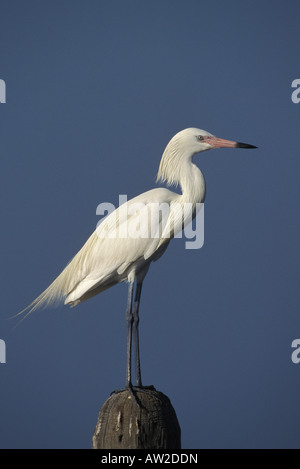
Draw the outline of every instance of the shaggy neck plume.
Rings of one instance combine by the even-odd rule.
[[[179,138],[173,138],[166,147],[161,160],[157,176],[157,181],[165,182],[169,185],[180,185],[182,193],[182,202],[188,203],[200,203],[204,201],[205,195],[205,182],[203,174],[199,169],[192,161],[194,155],[189,152],[181,150],[182,146]]]

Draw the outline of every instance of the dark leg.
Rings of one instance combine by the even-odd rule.
[[[134,283],[132,282],[133,283],[129,283],[128,292],[128,298],[126,314],[127,332],[127,343],[126,366],[126,383],[125,387],[127,388],[131,388],[132,386],[131,375],[131,359],[132,337],[132,326],[133,322],[132,307],[133,293]]]
[[[137,283],[134,303],[133,310],[133,329],[134,349],[135,359],[136,381],[136,387],[142,387],[141,374],[140,364],[139,343],[139,332],[138,328],[139,324],[139,306],[141,294],[142,286],[142,282]]]
[[[135,392],[142,392],[151,394],[154,389],[154,386],[149,386],[143,387],[141,380],[140,360],[139,353],[139,336],[138,331],[139,317],[138,313],[142,286],[143,281],[139,280],[137,283],[134,301],[134,306],[133,303],[133,296],[134,282],[129,283],[128,292],[128,300],[126,313],[127,331],[127,344],[126,367],[126,381],[125,388],[129,391],[135,402],[138,406],[142,406]],[[132,329],[133,331],[135,360],[136,374],[136,386],[132,386],[131,364],[132,348]],[[118,391],[113,391],[111,394],[122,392],[125,390],[120,390]]]

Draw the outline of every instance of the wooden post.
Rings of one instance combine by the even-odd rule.
[[[101,408],[92,440],[92,449],[181,449],[181,433],[179,424],[174,410],[168,397],[151,386],[146,388],[146,392],[134,391],[139,405],[128,390],[123,390],[111,395]]]

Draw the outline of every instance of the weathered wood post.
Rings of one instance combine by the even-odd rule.
[[[92,440],[92,449],[181,449],[181,432],[175,411],[168,397],[151,386],[146,388],[146,392],[135,391],[136,401],[128,390],[123,390],[111,395],[101,408]]]

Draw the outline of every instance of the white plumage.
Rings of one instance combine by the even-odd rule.
[[[196,215],[196,205],[203,202],[205,197],[205,182],[202,173],[192,160],[194,155],[202,151],[222,147],[235,147],[256,148],[250,145],[219,139],[205,131],[194,128],[188,128],[176,134],[168,144],[161,159],[157,179],[170,185],[180,185],[182,194],[177,194],[165,188],[157,188],[144,193],[128,201],[106,217],[71,261],[47,289],[19,314],[29,310],[26,315],[43,305],[47,306],[57,300],[64,299],[65,304],[76,305],[92,297],[119,282],[126,281],[130,283],[127,316],[137,316],[142,283],[152,261],[156,261],[163,253],[174,235],[182,229],[184,221],[189,221]],[[155,218],[156,224],[148,214],[160,204],[165,204],[169,209],[168,216]],[[129,336],[127,346],[127,386],[131,386],[131,330],[129,326]],[[129,234],[130,229],[142,227],[148,236],[133,236]],[[135,310],[132,311],[133,293],[133,284],[135,280],[137,284],[136,303]],[[137,357],[137,385],[142,386],[139,367],[139,357]],[[183,221],[182,209],[186,204],[191,208]],[[136,354],[138,355],[138,343],[136,343]],[[131,326],[135,324],[131,317]],[[136,342],[138,341],[136,324]]]

